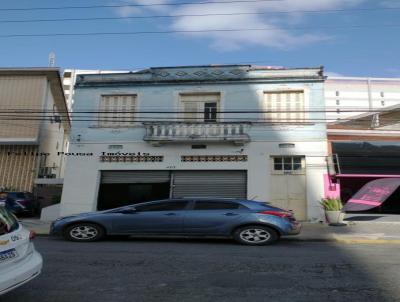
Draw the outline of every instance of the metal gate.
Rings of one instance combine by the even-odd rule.
[[[185,197],[210,197],[233,198],[247,198],[247,171],[198,171],[173,171],[172,176],[172,197],[176,198]]]
[[[170,171],[141,171],[135,170],[137,171],[102,171],[101,176],[101,183],[106,184],[111,184],[144,183],[164,183],[170,181]]]

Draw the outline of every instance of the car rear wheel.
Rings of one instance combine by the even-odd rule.
[[[252,226],[247,226],[239,228],[234,232],[233,236],[236,241],[242,244],[249,245],[267,245],[277,241],[280,238],[277,232],[271,228],[264,226],[254,225]]]
[[[88,223],[79,223],[68,227],[65,232],[64,234],[66,238],[67,239],[71,241],[88,242],[93,241],[97,241],[103,238],[104,238],[105,234],[104,228],[96,224]]]

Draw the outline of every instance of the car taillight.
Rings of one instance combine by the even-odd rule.
[[[36,237],[36,233],[34,231],[30,230],[29,237],[30,240],[32,240]]]
[[[288,218],[292,216],[293,215],[289,212],[272,211],[261,211],[263,212],[259,212],[259,214],[271,215],[276,216],[283,218]]]

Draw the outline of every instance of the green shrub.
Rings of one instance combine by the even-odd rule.
[[[320,203],[326,212],[327,211],[341,211],[343,207],[343,206],[342,202],[340,198],[325,198],[321,199]]]

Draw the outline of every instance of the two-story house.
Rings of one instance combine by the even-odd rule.
[[[79,75],[76,80],[72,118],[72,130],[61,204],[61,215],[111,208],[143,201],[166,198],[210,196],[232,198],[245,198],[271,202],[277,206],[293,210],[299,219],[317,219],[320,215],[319,199],[324,196],[324,175],[326,171],[327,145],[324,106],[324,78],[322,68],[277,69],[242,65],[224,66],[197,66],[152,68],[131,73]]]
[[[32,191],[36,185],[61,185],[64,172],[65,163],[62,154],[67,147],[70,127],[70,122],[63,92],[59,70],[55,68],[0,68],[0,187],[7,190]]]

